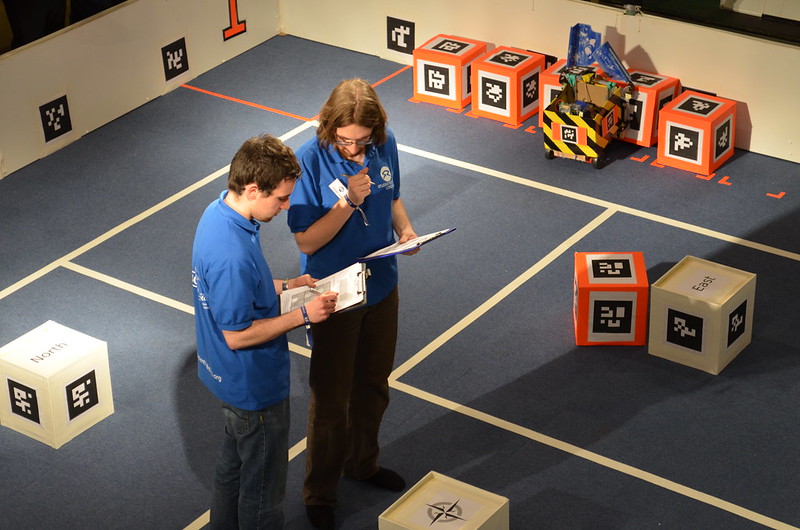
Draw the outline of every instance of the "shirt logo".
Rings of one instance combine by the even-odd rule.
[[[380,171],[380,175],[384,181],[385,182],[387,182],[391,181],[392,177],[391,171],[389,167],[387,166],[383,166]]]
[[[192,286],[196,294],[197,299],[201,304],[202,309],[207,310],[209,309],[208,301],[207,296],[203,291],[200,284],[200,280],[198,272],[194,269],[192,269]]]

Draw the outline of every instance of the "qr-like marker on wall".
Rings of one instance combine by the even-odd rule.
[[[66,94],[54,100],[39,107],[44,136],[47,143],[71,131],[72,127],[68,102]]]
[[[387,48],[401,53],[412,54],[415,47],[415,23],[387,16]]]
[[[189,70],[188,54],[184,37],[162,48],[162,56],[165,75],[165,80],[168,81]]]

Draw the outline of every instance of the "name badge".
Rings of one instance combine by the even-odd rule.
[[[329,185],[329,187],[333,192],[339,199],[343,198],[347,193],[347,186],[338,179],[334,179]]]

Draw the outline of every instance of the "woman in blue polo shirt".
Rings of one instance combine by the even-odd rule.
[[[401,198],[397,147],[394,135],[386,126],[386,114],[375,92],[368,83],[360,79],[342,81],[332,92],[320,113],[317,136],[295,151],[303,172],[291,197],[288,222],[301,251],[302,272],[316,278],[323,278],[354,263],[359,258],[396,241],[404,242],[416,236]],[[304,500],[310,521],[317,528],[333,527],[337,484],[341,474],[393,491],[403,491],[406,483],[397,473],[378,466],[378,433],[382,417],[389,400],[388,378],[393,366],[397,333],[398,295],[396,257],[370,261],[366,306],[333,315],[325,322],[311,326],[313,344],[309,379],[311,391]]]

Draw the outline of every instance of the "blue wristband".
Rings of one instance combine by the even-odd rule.
[[[348,195],[344,194],[344,198],[349,206],[354,209],[358,211],[361,215],[365,226],[370,226],[365,213],[361,208],[361,207],[352,202]]]
[[[313,341],[311,329],[311,322],[308,316],[307,310],[306,310],[305,306],[300,306],[301,313],[303,317],[305,323],[307,344],[308,347],[313,348]]]
[[[358,207],[349,197],[346,193],[344,196],[344,200],[345,199],[347,204],[352,208],[357,209]]]

